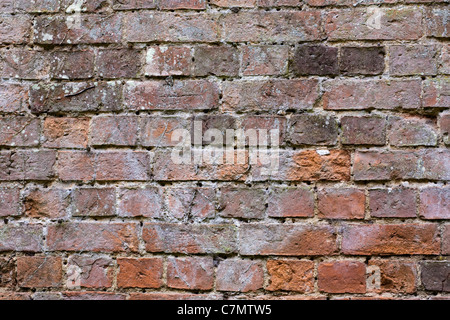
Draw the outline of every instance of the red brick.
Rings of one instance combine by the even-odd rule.
[[[285,117],[271,116],[257,116],[247,115],[243,118],[241,118],[241,124],[240,128],[246,132],[249,130],[256,130],[258,133],[258,144],[261,146],[275,147],[284,144],[285,140],[287,123],[287,119]],[[271,134],[271,130],[278,130],[279,134],[279,138],[278,141],[272,141]],[[262,132],[257,130],[266,130],[267,134],[267,139],[260,133]],[[250,141],[246,140],[246,145],[248,145]]]
[[[204,145],[210,145],[215,147],[222,146],[227,144],[226,137],[226,130],[231,129],[237,129],[237,121],[236,117],[229,115],[199,115],[192,118],[191,133],[191,140],[192,144],[197,146]],[[209,130],[214,130],[214,132],[220,132],[221,136],[216,140],[216,135],[215,133],[208,137]],[[200,135],[203,137],[196,142],[196,135]]]
[[[437,68],[438,48],[434,45],[411,45],[407,46],[401,45],[390,46],[390,60],[389,64],[390,68],[390,74],[399,76],[412,75],[437,75]]]
[[[113,2],[113,6],[114,10],[125,10],[144,9],[155,9],[158,3],[154,0],[114,0]]]
[[[239,188],[228,187],[220,189],[220,206],[221,210],[220,215],[224,217],[232,218],[261,219],[265,218],[266,204],[266,193],[264,189],[250,188]]]
[[[443,140],[446,145],[450,145],[450,114],[442,114],[439,120],[439,125],[442,137],[443,137]]]
[[[131,292],[129,296],[129,300],[136,300],[140,301],[149,300],[221,300],[221,295],[201,294],[197,294],[175,293],[135,293]]]
[[[168,287],[177,289],[198,290],[211,290],[214,285],[214,266],[213,259],[209,257],[197,257],[177,258],[171,257],[168,259],[167,272],[167,283]]]
[[[118,258],[117,261],[119,269],[119,272],[117,276],[117,284],[119,288],[160,288],[163,284],[163,260],[160,258],[141,258],[137,259],[131,258]]]
[[[321,30],[321,16],[319,11],[305,11],[297,12],[293,11],[279,12],[272,12],[258,11],[256,12],[240,12],[236,14],[225,15],[222,19],[223,26],[222,33],[222,39],[228,42],[287,42],[310,41],[319,40],[323,38]]]
[[[257,0],[257,3],[259,7],[278,7],[282,6],[293,7],[299,7],[302,5],[302,1],[300,0]]]
[[[192,50],[190,47],[182,46],[150,46],[147,50],[145,70],[145,75],[150,76],[161,76],[190,75],[192,66]]]
[[[365,214],[365,194],[363,190],[346,188],[348,189],[327,188],[319,191],[318,196],[318,204],[319,216],[320,218],[335,219],[363,219]]]
[[[194,49],[193,76],[207,76],[211,75],[220,76],[238,76],[239,72],[239,53],[238,49],[232,46],[199,46]]]
[[[56,52],[52,53],[51,69],[50,72],[52,78],[60,80],[85,79],[93,78],[94,74],[94,63],[95,55],[92,50],[81,50],[83,51],[60,52]]]
[[[161,9],[173,10],[176,9],[190,9],[197,10],[206,9],[206,5],[207,1],[205,0],[160,0],[157,6]]]
[[[97,116],[93,118],[91,128],[91,144],[97,146],[109,145],[122,146],[132,146],[137,144],[138,134],[139,118],[136,116],[119,116],[116,115],[112,116]]]
[[[307,80],[281,80],[276,79],[272,80],[239,81],[227,82],[223,83],[223,111],[247,112],[258,111],[274,111],[290,109],[300,110],[311,109],[318,98],[318,81],[313,79]]]
[[[419,38],[423,35],[422,26],[422,15],[421,11],[409,7],[400,9],[392,8],[387,8],[379,9],[381,14],[380,29],[376,24],[376,19],[375,12],[365,9],[357,9],[333,11],[327,13],[324,23],[327,36],[329,40],[414,40]]]
[[[171,218],[182,219],[195,219],[193,220],[202,219],[214,218],[216,206],[215,201],[215,192],[213,188],[206,187],[196,188],[190,188],[170,187],[166,189],[166,207]]]
[[[30,37],[31,31],[32,21],[30,17],[25,15],[2,15],[0,18],[0,43],[5,44],[20,44],[28,42]]]
[[[318,114],[301,114],[303,115],[291,116],[289,123],[288,140],[291,144],[298,145],[336,145],[338,134],[338,125],[335,117],[328,115],[326,116]]]
[[[145,223],[142,236],[145,243],[146,249],[149,252],[182,253],[188,254],[215,253],[232,253],[237,251],[236,236],[236,230],[234,226],[225,224],[221,225],[207,224],[181,224],[159,223],[161,224]]]
[[[43,226],[36,224],[22,224],[11,225],[13,224],[4,224],[0,225],[0,233],[2,236],[0,239],[0,252],[5,251],[14,251],[18,252],[22,251],[27,252],[39,252],[43,251]]]
[[[158,218],[162,216],[163,198],[161,189],[154,187],[145,187],[147,188],[133,189],[121,189],[119,195],[118,215],[122,217],[145,217]]]
[[[450,269],[450,263],[447,261],[424,261],[420,263],[421,267],[421,278],[422,284],[425,290],[443,292],[450,292],[450,283],[449,279]]]
[[[310,189],[299,187],[294,188],[294,187],[287,188],[283,187],[272,187],[269,194],[267,212],[267,216],[277,218],[312,217],[314,214],[314,198],[313,193]]]
[[[270,291],[277,291],[281,290],[286,291],[292,291],[304,293],[308,293],[314,290],[314,261],[296,260],[267,260],[267,270],[269,277],[270,284],[266,289]]]
[[[443,45],[442,50],[442,52],[440,58],[440,73],[443,74],[450,75],[450,45],[446,44],[448,45]]]
[[[334,228],[326,225],[286,224],[242,224],[239,231],[240,255],[269,255],[292,256],[325,255],[333,254],[337,251],[336,234]]]
[[[66,286],[70,289],[81,287],[84,288],[108,288],[112,287],[114,276],[114,263],[112,259],[106,256],[90,255],[71,255],[68,260]]]
[[[60,151],[58,154],[58,161],[57,168],[58,176],[61,180],[66,181],[93,181],[95,174],[95,154],[90,152],[80,151]]]
[[[414,293],[417,289],[416,282],[417,274],[415,262],[412,262],[400,260],[391,260],[371,259],[369,262],[369,267],[374,267],[378,270],[380,278],[378,283],[372,288],[369,290],[379,293],[387,292],[398,293]]]
[[[425,80],[423,85],[424,89],[423,96],[423,108],[447,108],[450,103],[450,78],[441,78],[429,79]]]
[[[0,3],[0,8],[2,12],[7,13],[19,13],[24,12],[34,13],[57,12],[59,11],[60,5],[59,0],[41,0],[37,2],[26,0],[15,0],[13,1],[9,0],[5,0]]]
[[[17,282],[16,279],[16,271],[15,262],[12,256],[7,256],[5,257],[0,257],[0,288],[14,288]]]
[[[428,219],[450,219],[450,188],[425,188],[420,191],[420,197],[419,214],[421,218]]]
[[[421,96],[421,85],[419,80],[392,80],[388,82],[384,80],[331,80],[324,83],[323,107],[327,110],[345,110],[368,109],[386,109],[390,110],[395,109],[417,109],[421,107],[420,94]]]
[[[443,235],[442,254],[450,255],[450,225],[445,225],[444,228]]]
[[[90,301],[95,300],[126,300],[126,295],[122,294],[118,294],[111,292],[97,292],[91,291],[87,292],[62,292],[63,300],[88,300]]]
[[[207,110],[217,107],[219,100],[218,88],[215,84],[205,80],[188,80],[184,81],[178,80],[172,86],[164,82],[155,81],[137,82],[128,82],[124,94],[125,104],[129,109],[136,110]]]
[[[241,68],[243,75],[281,75],[286,73],[289,53],[289,46],[273,45],[253,45],[251,46],[244,46],[242,49],[242,57]]]
[[[411,151],[357,151],[354,159],[353,174],[356,181],[367,180],[378,180],[378,181],[399,179],[408,180],[446,180],[450,179],[450,166],[448,163],[449,152],[444,149],[423,149],[425,150]]]
[[[370,213],[372,217],[385,218],[416,218],[416,195],[413,189],[398,187],[400,188],[376,189],[369,190],[369,203]]]
[[[425,146],[436,146],[438,134],[435,130],[435,124],[433,120],[417,118],[404,118],[392,116],[393,117],[389,117],[388,136],[390,144],[394,146],[402,147]]]
[[[372,75],[383,74],[385,67],[385,51],[384,47],[342,47],[340,55],[339,68],[341,73],[347,75]]]
[[[323,262],[319,264],[318,271],[318,286],[320,291],[331,293],[366,293],[366,268],[365,264],[357,261],[334,261],[332,262]]]
[[[53,224],[48,226],[47,244],[49,251],[67,251],[76,252],[80,251],[105,252],[124,252],[126,251],[137,252],[138,248],[137,225],[133,223],[105,223],[83,222],[64,222],[60,224]]]
[[[219,33],[218,15],[214,14],[196,13],[186,13],[182,14],[169,12],[155,12],[150,15],[142,15],[140,11],[135,13],[130,13],[127,17],[126,28],[127,32],[125,36],[128,42],[151,42],[155,41],[168,42],[216,42],[219,40],[218,31]]]
[[[262,263],[258,261],[247,260],[227,259],[228,260],[221,261],[217,269],[217,278],[216,287],[218,291],[225,291],[246,292],[255,291],[263,287],[264,279],[264,275]]]
[[[171,116],[153,116],[149,117],[142,117],[140,133],[141,134],[140,141],[141,145],[149,147],[165,147],[178,145],[180,141],[176,141],[175,136],[172,141],[173,134],[177,130],[186,130],[189,132],[191,128],[191,118],[187,118]]]
[[[33,218],[49,218],[53,219],[66,218],[68,215],[67,209],[70,199],[69,195],[70,191],[56,188],[48,189],[35,189],[27,190],[24,196],[24,212],[26,216]]]
[[[111,188],[81,188],[79,189],[75,189],[72,193],[72,216],[77,217],[103,217],[114,216],[116,215],[116,211],[115,207],[116,201],[115,189]]]
[[[384,145],[386,142],[386,128],[387,122],[385,117],[375,116],[345,116],[341,118],[342,136],[342,143],[346,145]]]
[[[439,238],[439,232],[436,224],[383,224],[381,225],[348,225],[344,227],[342,243],[342,250],[343,254],[362,255],[435,255],[440,253],[440,248],[441,242]]]
[[[257,0],[211,0],[210,3],[216,6],[224,8],[250,8],[255,7],[256,1]]]
[[[29,98],[28,86],[20,84],[12,84],[3,82],[0,86],[0,112],[5,113],[16,113],[23,112],[28,105],[28,96]]]
[[[338,48],[320,45],[301,45],[295,50],[292,66],[292,71],[297,75],[336,75],[339,73],[338,58]]]
[[[98,181],[146,181],[150,179],[150,155],[148,152],[140,151],[120,151],[116,152],[100,152],[97,154],[96,169],[96,175],[95,179]]]
[[[21,214],[20,209],[21,209],[20,200],[20,189],[16,187],[12,188],[0,188],[0,217],[17,216]]]
[[[116,82],[74,83],[70,83],[57,84],[53,83],[41,84],[37,84],[33,85],[30,94],[31,111],[34,113],[42,113],[46,112],[50,113],[69,112],[110,111],[116,111],[122,109],[121,98],[122,85]]]
[[[62,0],[62,8],[66,13],[70,13],[77,12],[73,9],[75,8],[80,11],[83,12],[101,12],[108,8],[109,7],[109,3],[107,1],[103,0]]]
[[[54,176],[54,167],[56,160],[56,152],[46,150],[34,151],[27,151],[23,150],[21,151],[0,151],[0,181],[26,180],[29,181],[33,180],[46,181],[51,180]]]
[[[138,78],[141,72],[143,56],[143,51],[134,49],[105,49],[98,52],[96,63],[98,74],[104,78]]]
[[[40,121],[38,118],[23,116],[17,116],[13,117],[8,116],[0,118],[0,146],[27,147],[36,146],[39,144],[40,134]]]
[[[120,15],[113,15],[105,16],[93,14],[80,15],[79,21],[77,21],[78,17],[68,16],[38,16],[35,21],[34,28],[34,42],[38,44],[90,44],[119,43],[121,40],[121,33],[122,23]],[[80,26],[75,25],[80,22]]]
[[[448,29],[448,11],[444,8],[437,7],[435,8],[427,8],[426,13],[426,35],[429,36],[439,38],[449,38],[450,35]]]
[[[8,50],[0,50],[0,76],[3,78],[18,78],[28,80],[40,80],[48,77],[50,70],[50,58],[47,51],[36,51],[20,48],[12,48]]]
[[[86,148],[88,143],[89,118],[56,118],[50,117],[45,119],[43,131],[43,146],[49,148]]]
[[[23,288],[39,288],[60,287],[62,283],[62,261],[61,257],[47,256],[33,256],[31,257],[17,257],[17,277],[19,286]]]

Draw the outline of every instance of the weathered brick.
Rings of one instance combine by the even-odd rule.
[[[66,13],[81,12],[101,12],[108,8],[109,4],[109,1],[101,0],[62,0],[62,8]]]
[[[241,225],[239,232],[239,239],[240,247],[239,251],[241,255],[269,255],[292,256],[319,255],[327,255],[336,253],[337,249],[336,237],[336,233],[333,227],[325,225],[287,224],[245,224]]]
[[[223,26],[222,33],[222,40],[229,42],[286,42],[309,41],[319,40],[323,38],[320,26],[322,24],[320,12],[316,11],[305,11],[297,12],[293,11],[279,12],[270,12],[258,11],[256,12],[240,12],[236,14],[231,14],[225,15],[222,19]]]
[[[318,98],[318,84],[317,80],[310,79],[306,80],[277,80],[272,80],[239,81],[225,82],[223,85],[223,111],[247,112],[258,111],[274,111],[292,109],[298,110],[311,109]]]
[[[20,0],[1,0],[0,6],[1,12],[8,13],[17,13],[24,12],[35,13],[54,12],[58,12],[60,7],[60,0],[42,0],[38,1]]]
[[[159,0],[158,7],[161,9],[173,10],[176,9],[190,9],[197,10],[206,9],[207,0]]]
[[[195,257],[177,258],[171,257],[168,259],[167,272],[167,283],[168,287],[177,289],[198,290],[211,290],[214,285],[214,263],[212,257]]]
[[[116,146],[132,146],[137,144],[138,134],[138,126],[139,118],[136,116],[130,116],[126,115],[122,116],[115,115],[111,116],[97,116],[92,119],[91,132],[91,144],[95,146],[113,145]]]
[[[194,293],[196,294],[182,293],[140,293],[130,292],[128,300],[136,300],[140,301],[151,300],[162,300],[166,301],[175,300],[173,301],[180,300],[220,300],[222,295],[206,294],[202,294]]]
[[[424,80],[423,88],[423,108],[447,108],[450,104],[450,78],[446,77],[441,78],[431,79]]]
[[[241,51],[242,53],[241,71],[245,76],[256,75],[281,75],[286,73],[289,53],[289,46],[273,45],[252,45],[242,47]]]
[[[121,40],[122,19],[120,15],[111,15],[105,16],[93,14],[75,16],[70,15],[66,16],[37,16],[34,26],[34,42],[40,44],[90,44],[119,43]]]
[[[0,300],[11,301],[19,301],[32,300],[31,295],[28,293],[23,293],[7,292],[4,292],[0,293]]]
[[[70,289],[81,287],[84,288],[108,288],[112,287],[114,276],[114,263],[112,259],[106,256],[98,255],[81,255],[77,254],[69,257],[66,275],[67,277],[66,286]]]
[[[409,188],[397,187],[399,188],[377,189],[369,190],[369,209],[372,217],[385,218],[416,218],[416,198],[415,191]]]
[[[229,217],[251,219],[262,219],[265,217],[266,205],[266,193],[264,189],[248,188],[239,188],[228,187],[220,189],[220,206],[221,210],[220,215],[224,217]]]
[[[219,40],[218,31],[219,33],[218,14],[192,13],[186,13],[182,14],[169,12],[155,12],[144,15],[140,12],[135,13],[130,13],[127,17],[126,28],[127,32],[125,36],[127,41],[134,43],[159,41],[164,42],[215,42]]]
[[[20,188],[0,188],[0,217],[17,216],[21,214],[20,209],[21,209],[20,200]]]
[[[262,263],[258,261],[231,259],[226,259],[228,260],[221,261],[217,269],[217,279],[216,286],[217,290],[222,291],[248,292],[257,290],[263,287],[264,279],[264,275]]]
[[[51,180],[54,176],[54,167],[56,160],[56,152],[44,150],[36,151],[20,150],[22,151],[0,151],[0,181],[25,180],[29,181],[34,180],[44,181]]]
[[[389,117],[388,138],[391,145],[401,147],[426,146],[436,146],[438,135],[434,128],[435,126],[434,121],[429,119],[413,118],[404,118],[393,116]]]
[[[161,287],[163,283],[162,279],[163,275],[163,260],[160,258],[141,258],[137,259],[133,258],[118,258],[117,261],[119,269],[119,272],[117,276],[117,284],[119,288],[157,288]]]
[[[427,188],[420,190],[420,197],[419,214],[422,218],[427,219],[450,219],[450,188]]]
[[[216,203],[215,198],[215,189],[207,187],[189,188],[171,187],[166,189],[165,201],[169,216],[170,217],[178,219],[195,219],[193,220],[202,219],[213,218],[215,214]]]
[[[363,9],[335,10],[327,13],[324,21],[325,31],[329,40],[414,40],[419,38],[423,35],[422,27],[422,12],[413,8],[387,8],[379,9],[379,14],[371,10]],[[379,22],[376,16],[380,16]]]
[[[70,199],[69,195],[70,191],[68,190],[56,188],[48,189],[40,189],[34,188],[26,192],[24,196],[24,212],[26,216],[33,218],[46,218],[57,219],[66,218],[68,215],[67,209]]]
[[[320,45],[302,45],[296,49],[292,65],[293,72],[298,75],[336,75],[339,73],[338,60],[338,47],[331,47]]]
[[[22,44],[28,42],[31,33],[32,21],[31,17],[24,15],[2,15],[0,18],[0,43],[5,44]]]
[[[111,292],[94,292],[96,291],[81,292],[77,291],[79,292],[63,292],[62,295],[63,300],[76,300],[74,301],[83,300],[109,300],[113,301],[118,300],[126,300],[126,295],[122,294],[118,294]]]
[[[387,122],[385,117],[377,116],[345,116],[341,118],[342,136],[342,143],[346,145],[384,145],[386,142],[386,128]]]
[[[29,252],[40,252],[44,249],[43,246],[43,226],[38,224],[26,224],[23,223],[19,224],[4,224],[0,225],[0,252],[4,251]]]
[[[115,206],[116,200],[115,189],[111,188],[81,188],[73,191],[72,194],[72,216],[77,217],[102,217],[115,216],[116,214]]]
[[[13,78],[29,80],[40,80],[48,77],[50,70],[50,62],[49,53],[45,51],[34,51],[29,49],[19,48],[12,48],[8,50],[0,50],[0,76],[3,78]]]
[[[335,117],[328,115],[326,116],[318,114],[301,114],[303,115],[292,116],[289,122],[288,141],[295,145],[336,145],[338,134],[338,125]]]
[[[270,291],[292,291],[304,293],[308,293],[314,290],[314,261],[296,260],[267,260],[267,271],[270,278],[270,284],[266,289]]]
[[[439,38],[449,38],[450,34],[448,30],[448,24],[449,12],[444,8],[437,7],[435,8],[427,8],[426,13],[426,35],[429,36]]]
[[[129,109],[134,110],[206,110],[216,108],[219,101],[219,95],[217,86],[213,83],[206,80],[187,80],[185,81],[179,80],[170,85],[164,82],[157,81],[135,82],[128,82],[124,91],[124,96],[125,104]]]
[[[142,237],[145,243],[146,250],[149,252],[182,253],[189,254],[214,253],[218,254],[223,253],[232,253],[237,251],[236,234],[236,229],[233,225],[195,224],[179,224],[161,223],[157,224],[151,223],[144,224]]]
[[[450,145],[450,114],[444,114],[440,117],[439,121],[439,125],[443,139],[443,140],[446,145]]]
[[[287,124],[287,120],[285,117],[271,116],[257,116],[247,115],[241,118],[241,123],[238,129],[243,129],[245,134],[245,132],[252,132],[249,130],[256,130],[258,137],[258,145],[262,147],[266,146],[274,148],[275,147],[284,144],[285,140]],[[279,137],[278,141],[276,140],[276,136],[272,141],[272,134],[273,130],[278,130]],[[250,144],[249,139],[246,139],[246,145]],[[265,135],[264,130],[266,130],[267,136]]]
[[[57,172],[60,179],[64,181],[93,181],[95,174],[95,154],[91,152],[79,151],[60,151],[58,154]]]
[[[141,72],[143,57],[143,51],[134,49],[107,49],[103,50],[99,50],[96,65],[99,76],[103,78],[137,78]]]
[[[145,75],[150,76],[170,76],[189,75],[191,74],[192,62],[193,57],[191,48],[186,46],[151,46],[147,49],[145,69]]]
[[[442,292],[450,292],[450,282],[449,278],[450,272],[450,263],[447,261],[425,261],[420,263],[421,267],[421,280],[425,290],[435,291]]]
[[[371,259],[369,262],[369,267],[375,268],[379,275],[379,283],[375,283],[373,287],[367,289],[379,293],[387,292],[396,293],[414,293],[417,289],[416,281],[417,275],[417,268],[415,263],[401,260],[393,260]]]
[[[232,46],[197,46],[194,50],[193,76],[208,76],[212,75],[219,76],[238,76],[240,64],[239,61],[239,53],[238,49]]]
[[[117,82],[97,82],[93,83],[89,82],[85,83],[80,82],[74,83],[46,83],[33,85],[31,89],[30,96],[31,111],[34,113],[42,113],[47,112],[51,113],[68,112],[111,111],[116,111],[122,109],[121,98],[122,85]]]
[[[89,118],[59,118],[49,117],[44,120],[43,135],[43,146],[49,148],[86,148],[88,143]]]
[[[421,83],[417,80],[392,80],[388,82],[384,80],[331,80],[324,83],[323,107],[327,110],[346,110],[369,109],[386,109],[390,110],[395,109],[417,109],[421,107],[420,94],[421,96]]]
[[[119,196],[118,215],[122,217],[149,217],[156,218],[162,216],[163,199],[161,189],[154,187],[145,187],[147,188],[133,189],[120,189]]]
[[[374,225],[348,225],[343,228],[342,249],[343,254],[362,255],[435,255],[440,253],[440,248],[441,242],[437,225],[433,224],[388,224]]]
[[[450,225],[445,225],[443,233],[443,237],[442,252],[443,254],[450,255]]]
[[[15,262],[13,258],[14,257],[10,257],[6,256],[8,257],[0,257],[0,288],[11,288],[15,287],[16,283],[16,273]]]
[[[342,47],[341,49],[339,63],[339,69],[342,74],[349,75],[375,75],[384,73],[385,63],[385,51],[384,47]]]
[[[257,0],[257,3],[259,7],[281,7],[285,6],[290,7],[300,7],[302,3],[302,1],[300,0]]]
[[[318,286],[320,291],[331,293],[366,293],[366,268],[365,264],[357,261],[334,261],[332,262],[323,262],[319,264],[318,271]]]
[[[193,117],[191,124],[191,140],[193,145],[209,145],[218,146],[227,145],[226,132],[229,129],[237,129],[237,125],[236,120],[237,120],[234,116],[226,115],[199,115]],[[210,129],[215,131],[213,132],[220,132],[220,138],[216,139],[216,134],[209,136]],[[201,141],[199,137],[197,142],[195,138],[202,134]]]
[[[56,251],[85,252],[89,251],[96,252],[124,252],[126,251],[137,252],[138,248],[137,228],[137,224],[133,223],[113,223],[77,222],[64,222],[60,224],[52,224],[48,226],[47,243],[49,251]]]
[[[9,116],[0,118],[0,146],[27,147],[36,146],[39,144],[40,132],[40,120],[37,118],[25,116]]]
[[[128,181],[145,181],[149,180],[151,175],[150,162],[150,153],[143,151],[119,151],[115,152],[100,152],[97,154],[96,167],[96,181],[115,181],[119,180]]]
[[[358,151],[355,156],[353,169],[354,179],[358,181],[363,180],[393,180],[397,179],[410,180],[421,180],[425,179],[432,180],[446,180],[450,179],[450,167],[448,163],[449,152],[444,149],[424,149],[426,150],[410,151]]]
[[[140,135],[140,142],[142,146],[151,147],[165,147],[178,145],[181,141],[177,140],[174,134],[177,130],[186,130],[189,132],[191,129],[191,118],[186,118],[174,116],[150,116],[148,117],[142,117],[141,122]]]
[[[92,50],[84,50],[80,51],[64,51],[52,53],[51,67],[50,72],[51,77],[55,79],[62,80],[84,79],[88,79],[94,77],[94,65],[95,55]]]
[[[47,256],[33,256],[31,257],[17,257],[17,278],[19,286],[23,288],[39,288],[60,287],[62,283],[62,261],[61,257]]]
[[[157,1],[155,0],[113,0],[113,6],[114,10],[125,10],[144,9],[155,9],[157,6]]]
[[[406,46],[402,45],[396,45],[389,48],[390,54],[390,59],[389,66],[391,75],[403,76],[408,75],[433,75],[437,74],[438,62],[437,64],[438,52],[438,48],[434,45],[410,45]]]
[[[299,187],[294,188],[292,187],[288,188],[282,187],[271,187],[268,200],[267,215],[270,217],[280,218],[299,217],[312,217],[314,214],[314,198],[313,193],[310,189]]]
[[[255,7],[256,1],[257,0],[211,0],[210,3],[216,6],[224,8],[250,8]]]
[[[365,195],[363,190],[347,188],[348,189],[329,188],[319,190],[318,197],[318,203],[319,217],[330,219],[363,219],[365,212]]]
[[[20,84],[3,83],[4,82],[0,84],[0,112],[5,113],[16,113],[23,112],[28,105],[28,99],[29,95],[28,86]]]
[[[450,75],[450,45],[443,45],[441,54],[440,59],[440,73],[443,74]]]

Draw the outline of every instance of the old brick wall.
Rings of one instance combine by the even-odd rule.
[[[450,12],[447,0],[0,0],[0,299],[169,299],[192,298],[336,299],[368,297],[422,299],[450,297],[450,187],[449,135],[450,127]],[[251,162],[247,152],[245,164],[178,165],[171,161],[171,132],[180,128],[191,130],[194,120],[202,121],[204,128],[228,128],[281,129],[279,170],[269,175],[261,174],[264,164]]]

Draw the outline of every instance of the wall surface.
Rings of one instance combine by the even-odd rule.
[[[450,299],[450,177],[450,12],[447,0],[0,0],[0,299],[352,299],[356,298],[415,299]],[[256,147],[226,149],[231,161],[176,162],[174,133],[194,134],[186,143],[202,156],[213,139],[219,151],[228,128],[260,133]],[[270,161],[263,161],[264,141],[262,132],[274,133],[269,141]]]

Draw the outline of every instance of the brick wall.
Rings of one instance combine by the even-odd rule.
[[[450,77],[450,32],[448,0],[79,0],[0,0],[0,299],[118,299],[243,298],[285,299],[400,298],[450,298],[450,188],[446,185],[450,177]],[[280,129],[279,170],[262,175],[264,164],[252,161],[249,149],[240,164],[175,164],[170,157],[174,144],[170,135],[177,129],[192,130],[195,121],[200,121],[205,129]]]

